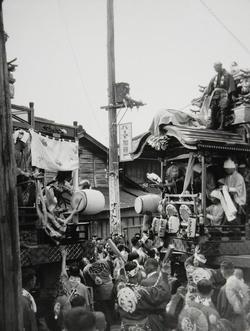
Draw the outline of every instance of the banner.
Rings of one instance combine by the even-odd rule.
[[[119,150],[120,162],[129,161],[133,160],[130,154],[132,151],[132,123],[125,123],[119,125]]]
[[[32,166],[33,166],[50,171],[70,171],[75,170],[79,168],[78,147],[78,142],[71,142],[62,140],[58,140],[37,133],[30,129],[31,138],[31,148]]]

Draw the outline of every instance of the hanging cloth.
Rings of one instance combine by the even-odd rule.
[[[78,147],[78,142],[72,142],[60,140],[56,140],[52,138],[43,136],[37,133],[33,130],[29,130],[32,138],[31,143],[31,148],[32,166],[33,166],[50,171],[71,171],[79,168]]]

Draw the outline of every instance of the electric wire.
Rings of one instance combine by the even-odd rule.
[[[244,50],[249,56],[250,54],[250,49],[234,34],[225,24],[214,12],[206,3],[204,0],[199,0],[200,2],[207,10],[215,19],[233,38]]]
[[[122,116],[117,125],[119,125],[122,120],[126,114],[128,110],[128,108],[126,108],[125,111]]]
[[[99,127],[100,130],[102,131],[104,128],[105,127],[101,125],[98,118],[95,113],[95,109],[88,94],[87,89],[84,82],[82,77],[81,70],[78,59],[76,54],[72,43],[70,37],[68,25],[62,11],[61,5],[61,1],[59,0],[57,1],[60,17],[61,17],[61,21],[65,30],[68,43],[69,47],[71,51],[72,55],[78,75],[84,94],[89,105],[92,111],[91,112],[95,121]]]

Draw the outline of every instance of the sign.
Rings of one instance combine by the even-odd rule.
[[[132,151],[132,123],[125,123],[119,125],[119,148],[120,162],[129,161],[133,160],[130,154]]]
[[[121,235],[121,228],[120,207],[119,186],[119,180],[114,174],[110,174],[109,177],[109,190],[110,210],[110,232],[113,236],[114,235],[116,234]]]

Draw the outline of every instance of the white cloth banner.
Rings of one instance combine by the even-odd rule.
[[[78,147],[78,142],[72,142],[61,140],[57,140],[37,133],[30,129],[31,138],[31,148],[32,166],[33,166],[50,171],[70,171],[75,170],[79,168]]]

